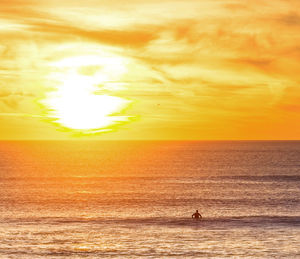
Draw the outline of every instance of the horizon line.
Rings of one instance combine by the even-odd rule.
[[[112,141],[116,142],[117,141],[132,142],[136,141],[136,142],[140,141],[147,142],[163,142],[161,141],[170,142],[244,142],[274,142],[279,141],[277,142],[290,141],[300,141],[300,139],[114,139],[83,139],[0,139],[0,142],[5,142],[20,141],[96,141],[101,142],[101,141],[105,142],[106,141]]]

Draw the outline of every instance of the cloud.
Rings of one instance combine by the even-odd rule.
[[[249,10],[249,5],[248,7],[246,3],[227,3],[223,4],[223,6],[224,8],[229,10],[232,11],[238,11],[238,12],[242,11]]]
[[[281,97],[281,98],[278,103],[277,106],[279,109],[279,110],[289,112],[300,112],[300,104],[299,106],[300,100],[300,90],[299,92],[300,86],[300,82],[298,82],[298,84],[292,86],[286,87],[286,88]]]
[[[300,16],[299,14],[295,12],[290,12],[292,13],[286,14],[279,16],[278,21],[280,23],[281,23],[286,26],[300,26]]]
[[[32,93],[27,92],[23,92],[13,88],[10,89],[6,88],[0,88],[0,103],[2,103],[2,108],[6,109],[4,110],[6,111],[10,110],[10,111],[18,109],[20,104],[25,100],[29,98],[35,98],[35,95]]]
[[[98,55],[102,51],[112,53],[123,58],[126,62],[126,73],[122,79],[122,89],[114,92],[108,87],[104,89],[108,94],[112,92],[125,98],[130,98],[141,101],[135,110],[152,118],[166,120],[171,117],[175,124],[177,118],[181,123],[187,117],[191,125],[200,118],[204,121],[220,121],[229,120],[236,121],[244,114],[252,115],[253,121],[265,118],[267,111],[275,111],[289,112],[298,110],[297,101],[293,99],[292,94],[286,94],[288,87],[300,82],[299,71],[300,52],[299,47],[299,30],[300,18],[298,10],[299,1],[289,0],[260,1],[256,0],[242,2],[237,0],[187,1],[128,1],[125,6],[121,1],[100,1],[89,0],[85,1],[3,0],[1,4],[0,35],[0,98],[2,111],[26,113],[35,109],[28,104],[34,99],[28,92],[41,97],[55,82],[47,76],[59,69],[48,64],[71,56]],[[97,71],[101,74],[101,67],[88,67],[77,69],[80,73],[91,75]],[[294,95],[299,90],[293,90]]]
[[[255,69],[264,73],[269,74],[267,73],[272,73],[274,74],[277,69],[274,68],[276,68],[275,64],[275,60],[270,58],[266,58],[262,57],[263,58],[256,57],[258,58],[245,57],[241,57],[239,58],[229,59],[228,61],[231,65],[232,66],[241,70],[249,69],[247,70]]]
[[[64,38],[67,40],[72,37],[73,39],[77,37],[84,39],[93,41],[104,44],[131,47],[141,47],[147,44],[158,37],[155,32],[157,29],[151,26],[144,28],[140,28],[124,31],[126,30],[95,30],[83,29],[76,27],[66,25],[51,23],[32,23],[31,26],[31,31],[35,32],[39,32],[43,34],[49,34],[57,38]]]
[[[286,105],[281,105],[279,106],[280,108],[281,109],[288,112],[292,112],[299,113],[300,111],[300,105],[296,104],[284,104]]]
[[[6,97],[11,95],[12,94],[9,90],[5,89],[0,89],[0,98]]]

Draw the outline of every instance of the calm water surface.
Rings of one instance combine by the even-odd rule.
[[[139,258],[144,257],[157,258],[296,258],[300,256],[300,142],[94,142],[47,142],[0,142],[0,258]],[[191,214],[198,208],[204,219],[200,221],[191,220]]]

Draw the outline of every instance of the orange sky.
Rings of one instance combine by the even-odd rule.
[[[103,0],[0,0],[0,139],[200,139],[300,139],[300,2],[296,0],[244,0],[211,0],[207,1],[185,0],[160,1],[154,0],[139,1]]]

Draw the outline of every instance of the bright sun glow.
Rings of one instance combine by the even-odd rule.
[[[58,123],[65,128],[67,128],[84,133],[92,133],[112,130],[115,125],[128,121],[128,116],[114,115],[119,113],[129,105],[130,101],[122,98],[106,94],[101,94],[101,88],[106,90],[110,88],[110,83],[114,88],[119,78],[126,70],[121,58],[115,57],[106,57],[82,56],[69,58],[53,63],[53,66],[60,71],[51,76],[58,82],[55,91],[50,92],[42,102],[50,111],[49,116],[53,118],[55,123]]]

